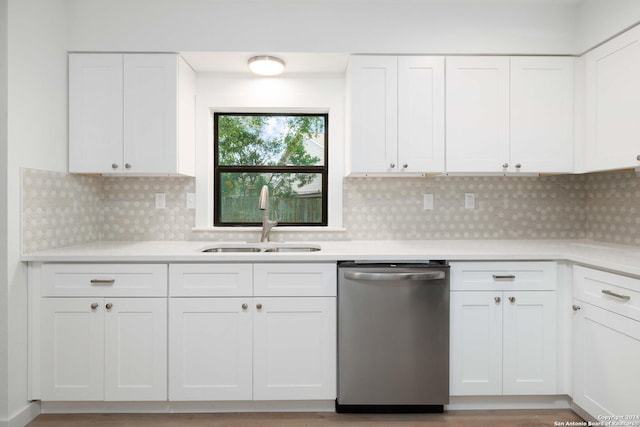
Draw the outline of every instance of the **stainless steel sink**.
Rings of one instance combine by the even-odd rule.
[[[314,252],[319,251],[322,249],[318,246],[301,246],[295,247],[291,246],[293,247],[276,247],[267,249],[263,252]]]
[[[227,252],[262,252],[262,248],[252,247],[210,247],[212,248],[207,248],[201,251],[204,252],[224,253]]]
[[[321,251],[320,245],[296,243],[264,242],[248,242],[244,243],[240,242],[234,243],[228,242],[224,243],[214,244],[206,247],[200,250],[201,252],[210,253],[270,253],[313,252]]]

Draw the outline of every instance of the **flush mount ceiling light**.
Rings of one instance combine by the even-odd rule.
[[[284,61],[279,58],[273,56],[264,55],[260,56],[254,56],[248,60],[248,66],[251,72],[258,75],[265,76],[272,76],[280,74],[284,71],[285,65]]]

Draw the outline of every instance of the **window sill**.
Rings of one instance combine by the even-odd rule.
[[[347,232],[346,228],[342,227],[320,226],[280,226],[272,228],[272,232],[321,232],[319,233],[328,232]],[[192,232],[222,232],[226,233],[235,232],[260,232],[262,227],[251,226],[253,227],[193,227]]]

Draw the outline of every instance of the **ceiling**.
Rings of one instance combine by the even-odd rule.
[[[349,55],[342,53],[314,53],[292,52],[180,52],[186,61],[199,73],[249,73],[247,65],[248,58],[258,55],[270,55],[277,56],[286,63],[285,75],[310,74],[345,73]],[[294,0],[302,2],[306,1],[322,3],[340,2],[355,3],[377,3],[398,5],[399,3],[430,4],[444,3],[451,4],[471,4],[475,5],[488,4],[509,4],[524,5],[528,4],[537,5],[562,4],[576,7],[588,0]],[[290,0],[270,0],[274,1],[292,1]]]
[[[297,53],[257,52],[253,53],[241,52],[181,52],[182,56],[192,67],[196,72],[235,73],[249,72],[247,65],[248,58],[258,55],[274,55],[285,61],[285,74],[334,73],[344,73],[349,55],[334,53]]]

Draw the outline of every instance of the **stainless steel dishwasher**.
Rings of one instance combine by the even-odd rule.
[[[446,261],[432,261],[421,263],[369,263],[341,262],[338,266],[338,396],[336,403],[336,412],[443,412],[443,405],[449,403],[449,267]]]

